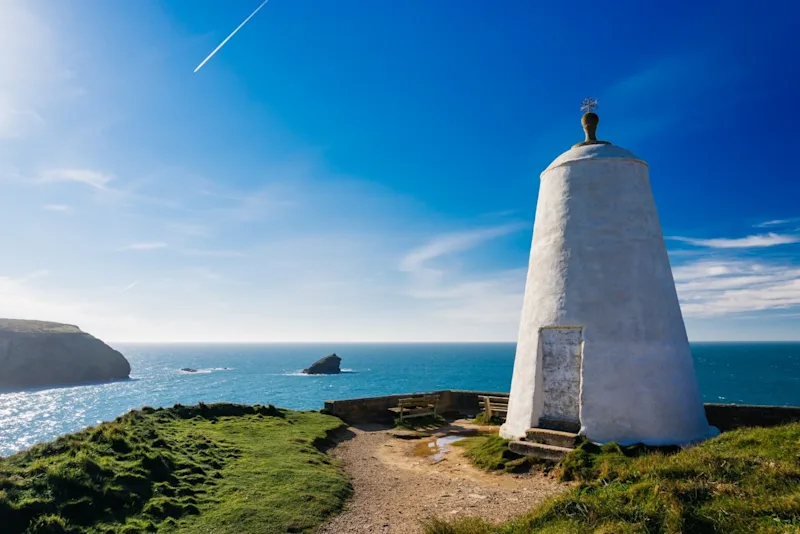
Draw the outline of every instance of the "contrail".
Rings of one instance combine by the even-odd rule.
[[[233,37],[264,5],[266,5],[269,0],[264,0],[244,21],[213,50],[194,70],[193,73],[195,73],[208,61],[225,45],[227,41]]]
[[[128,291],[138,285],[139,282],[138,281],[134,281],[134,282],[130,284],[121,290],[120,293],[123,293]]]

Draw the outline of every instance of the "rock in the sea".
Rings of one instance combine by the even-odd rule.
[[[308,374],[337,374],[341,372],[340,367],[341,358],[334,354],[326,356],[317,361],[308,368],[303,370],[303,373]]]
[[[197,369],[189,368],[182,368],[181,371],[189,373],[194,373],[198,372]]]
[[[14,389],[108,381],[129,378],[130,365],[123,355],[96,338],[82,331],[76,326],[52,322],[9,319],[0,319],[0,389]]]

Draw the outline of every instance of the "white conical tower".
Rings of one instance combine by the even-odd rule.
[[[648,165],[625,149],[595,139],[598,116],[591,111],[581,118],[587,138],[554,160],[541,175],[541,180],[507,418],[500,432],[504,438],[520,439],[527,429],[536,427],[578,431],[594,442],[682,444],[704,439],[715,433],[707,421],[698,388],[691,354],[662,232],[649,181]]]

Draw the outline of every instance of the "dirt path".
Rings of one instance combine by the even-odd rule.
[[[421,532],[420,521],[435,516],[445,518],[479,515],[490,521],[500,522],[522,514],[547,497],[564,488],[552,479],[540,474],[518,475],[488,473],[472,466],[464,456],[461,447],[451,447],[442,460],[434,464],[430,457],[415,456],[412,451],[421,441],[392,438],[385,429],[351,429],[355,437],[336,446],[331,452],[332,456],[342,461],[346,470],[351,477],[355,493],[346,510],[321,529],[319,534],[371,533],[392,534],[417,534]]]

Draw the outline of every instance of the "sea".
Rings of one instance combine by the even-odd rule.
[[[303,410],[320,410],[326,400],[354,398],[447,389],[458,389],[507,392],[510,386],[515,350],[515,343],[450,343],[410,344],[327,343],[319,344],[112,344],[132,363],[131,379],[117,382],[0,393],[0,456],[7,456],[36,444],[116,417],[130,410],[145,406],[164,407],[177,403],[186,404],[220,402],[272,404],[280,407]],[[705,402],[771,405],[800,405],[800,343],[693,343],[692,349],[699,386]],[[304,375],[300,371],[321,357],[334,352],[342,358],[342,374],[321,376]],[[181,368],[193,368],[198,372],[183,372]]]

